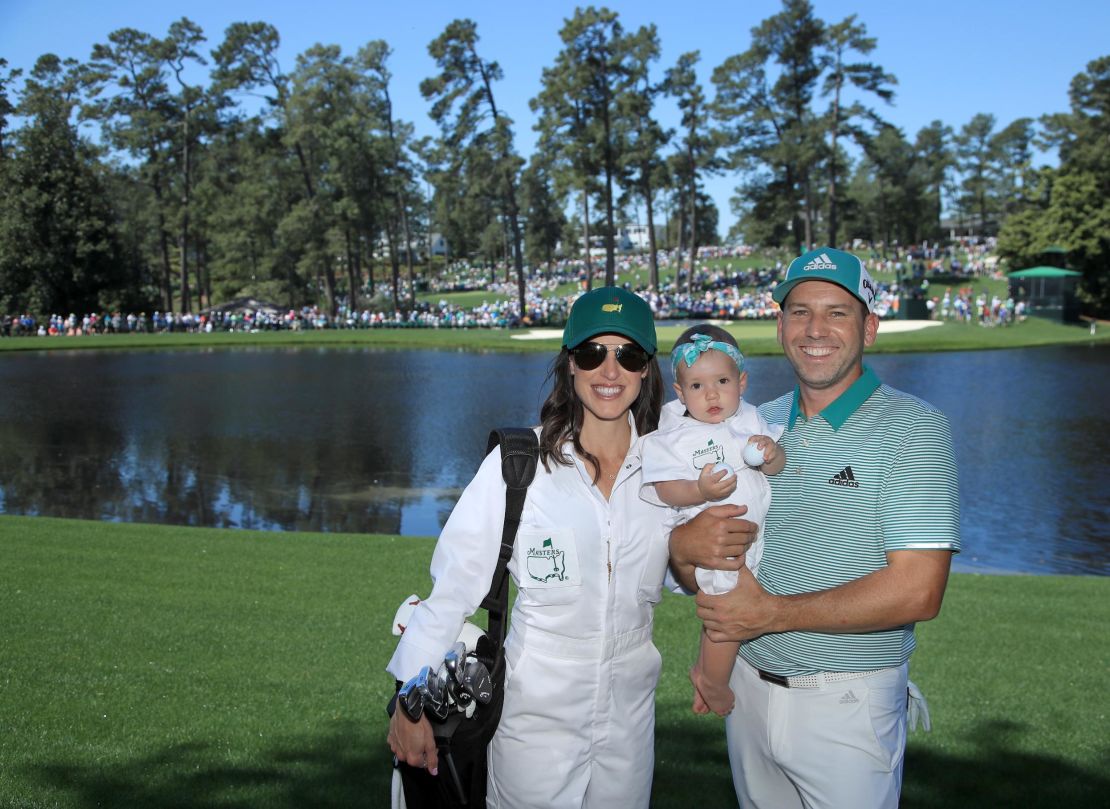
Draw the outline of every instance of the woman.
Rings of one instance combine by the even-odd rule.
[[[601,288],[581,296],[572,307],[553,369],[554,388],[541,409],[540,464],[526,500],[509,571],[519,588],[506,645],[507,675],[503,714],[489,751],[488,807],[645,807],[649,804],[653,766],[654,695],[661,659],[651,640],[653,608],[659,599],[669,557],[661,510],[639,499],[641,481],[638,436],[656,429],[663,395],[662,378],[655,358],[656,334],[650,307],[638,296],[618,288]],[[387,670],[405,682],[425,665],[436,667],[488,589],[496,562],[505,504],[498,451],[486,458],[443,529],[430,566],[435,589],[413,614]],[[399,760],[434,771],[438,764],[431,726],[425,717],[415,724],[396,711],[390,722],[389,743]]]

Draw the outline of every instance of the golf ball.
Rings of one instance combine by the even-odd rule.
[[[746,444],[742,452],[742,459],[747,465],[753,467],[762,465],[764,461],[763,451],[756,445],[750,443]]]
[[[726,479],[735,475],[735,470],[729,464],[722,462],[717,462],[711,471],[715,474],[725,471],[727,473],[724,479]]]

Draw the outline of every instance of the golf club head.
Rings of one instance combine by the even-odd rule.
[[[430,667],[424,667],[417,676],[416,688],[420,691],[424,699],[424,710],[439,721],[445,720],[449,712],[446,686],[443,680],[431,671]]]
[[[422,692],[416,686],[416,678],[412,678],[402,686],[398,693],[397,702],[408,719],[414,722],[418,721],[423,712],[424,704],[424,698]]]
[[[471,657],[467,662],[463,672],[461,683],[462,689],[468,693],[481,704],[488,704],[492,698],[492,682],[490,674],[485,664]]]
[[[423,666],[412,680],[414,687],[426,693],[429,687],[429,681],[435,678],[430,666]]]
[[[448,677],[458,683],[459,669],[466,659],[466,644],[460,641],[455,643],[452,647],[446,654],[444,660],[444,664]]]

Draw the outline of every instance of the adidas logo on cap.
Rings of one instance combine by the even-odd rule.
[[[825,252],[810,261],[803,267],[803,271],[832,270],[836,270],[837,267]]]
[[[846,467],[827,481],[831,485],[855,488],[859,489],[860,485],[856,480],[851,465]]]

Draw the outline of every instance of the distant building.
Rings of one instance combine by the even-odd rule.
[[[432,232],[430,240],[420,237],[412,239],[410,243],[414,260],[420,262],[424,261],[429,250],[432,256],[447,256],[449,251],[447,240],[443,234]],[[389,243],[386,235],[381,235],[375,245],[374,254],[376,258],[383,259],[389,256]],[[399,250],[399,256],[402,260],[405,255],[403,245]]]
[[[627,225],[619,229],[618,243],[620,250],[626,250],[645,251],[650,249],[649,230],[647,225]],[[655,234],[657,246],[662,243],[665,235],[663,226],[655,225]]]
[[[941,229],[946,233],[949,241],[955,241],[961,239],[971,239],[978,240],[997,230],[993,222],[988,222],[986,226],[981,222],[978,213],[968,213],[961,216],[951,216],[942,218],[940,222]]]

